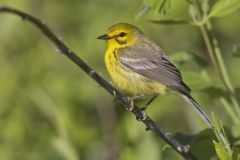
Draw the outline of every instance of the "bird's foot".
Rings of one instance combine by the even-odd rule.
[[[129,104],[126,109],[129,111],[132,111],[134,107],[134,98],[130,97],[127,97],[128,101],[128,105]]]
[[[134,107],[134,101],[140,99],[144,97],[141,95],[140,96],[128,97],[127,96],[128,102],[130,105],[127,110],[129,111],[133,111],[132,110]]]

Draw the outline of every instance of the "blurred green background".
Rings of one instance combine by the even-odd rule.
[[[0,14],[0,160],[41,160],[45,159],[58,160],[138,160],[181,159],[172,149],[166,149],[166,144],[158,137],[151,132],[146,132],[143,124],[137,122],[134,116],[123,109],[118,102],[113,102],[113,97],[100,87],[89,77],[64,56],[58,52],[53,44],[37,29],[27,22],[22,20],[15,16],[6,14]],[[162,18],[160,16],[151,12],[137,20],[136,19],[143,2],[139,0],[124,0],[120,1],[104,0],[0,0],[0,5],[8,5],[25,11],[41,19],[74,51],[93,68],[109,81],[111,81],[106,71],[103,57],[107,45],[102,41],[98,41],[96,37],[105,33],[107,28],[115,23],[124,22],[130,23],[139,27],[150,37],[160,44],[163,49],[182,71],[184,81],[192,88],[192,94],[207,113],[214,112],[226,125],[231,126],[231,121],[220,103],[215,98],[219,93],[212,88],[223,88],[217,74],[209,64],[205,46],[198,28],[184,25],[162,26],[150,23],[146,20]],[[172,134],[180,133],[188,135],[195,134],[207,127],[185,101],[174,94],[168,94],[158,98],[147,111],[151,118]],[[224,56],[234,87],[240,87],[240,58],[236,57],[231,53],[234,45],[240,45],[239,11],[224,17],[213,21],[214,31],[224,52]],[[184,18],[188,19],[188,6],[185,0],[174,1],[170,4],[172,12],[168,17]],[[190,59],[193,54],[204,61],[199,64]]]

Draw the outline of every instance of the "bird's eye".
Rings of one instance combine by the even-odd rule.
[[[126,34],[125,32],[121,32],[119,35],[119,37],[123,37],[127,35]]]

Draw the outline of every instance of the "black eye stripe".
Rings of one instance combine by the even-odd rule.
[[[127,35],[127,33],[123,32],[122,31],[119,35],[119,37],[123,37]]]
[[[123,45],[127,43],[127,41],[122,41],[116,38],[115,40],[118,44]]]

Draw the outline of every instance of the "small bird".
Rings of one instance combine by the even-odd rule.
[[[200,108],[198,104],[190,94],[190,88],[183,82],[181,74],[179,70],[171,63],[169,59],[162,50],[157,43],[149,38],[139,29],[136,26],[125,23],[119,23],[108,28],[107,33],[101,36],[97,37],[97,39],[106,40],[107,42],[107,50],[105,54],[105,61],[106,67],[112,79],[113,83],[118,90],[133,100],[140,97],[149,96],[153,96],[153,98],[146,104],[150,104],[159,94],[164,94],[166,90],[170,90],[182,96],[185,100],[189,102],[210,128],[211,126],[211,122],[209,118],[205,112]]]

